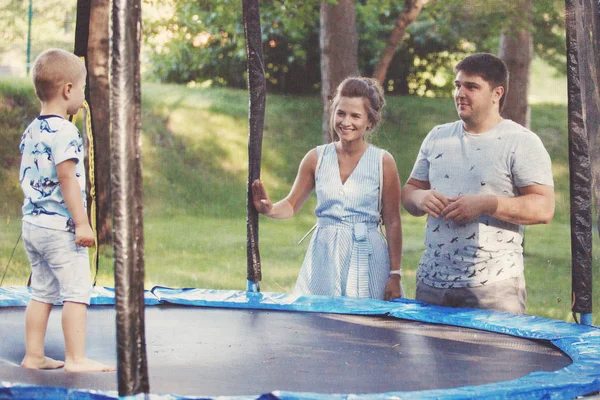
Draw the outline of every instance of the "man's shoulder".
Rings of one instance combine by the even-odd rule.
[[[522,135],[537,136],[535,133],[526,127],[512,120],[508,119],[503,119],[498,126],[501,130],[503,134]]]
[[[500,129],[499,133],[506,138],[510,138],[520,145],[529,146],[538,146],[541,144],[543,147],[543,143],[541,139],[536,133],[520,124],[508,119],[504,119],[500,124]]]
[[[461,121],[457,121],[446,123],[434,126],[428,134],[427,136],[428,140],[435,140],[441,138],[447,138],[445,137],[456,135],[461,132],[462,128]]]

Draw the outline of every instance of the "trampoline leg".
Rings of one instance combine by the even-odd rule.
[[[580,324],[584,325],[588,325],[591,326],[592,324],[592,314],[590,313],[581,313],[580,316]]]
[[[250,292],[260,292],[259,282],[254,281],[250,280],[247,280],[247,291]]]

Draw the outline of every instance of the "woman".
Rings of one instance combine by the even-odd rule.
[[[394,159],[388,152],[367,143],[365,136],[379,126],[385,101],[382,87],[372,78],[352,77],[344,80],[338,87],[330,105],[332,142],[309,151],[301,161],[296,179],[287,197],[273,204],[260,180],[253,181],[253,203],[258,212],[272,218],[290,218],[300,210],[312,191],[316,188],[317,204],[315,211],[317,218],[316,229],[309,246],[294,290],[294,294],[307,294],[384,299],[389,300],[401,297],[401,251],[402,247],[400,205],[400,181]],[[380,222],[384,223],[386,239],[380,232]]]

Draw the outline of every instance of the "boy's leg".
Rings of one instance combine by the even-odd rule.
[[[53,304],[52,298],[63,301],[62,324],[65,341],[66,360],[64,364],[66,371],[73,371],[90,372],[115,370],[115,368],[92,361],[85,358],[86,313],[90,295],[90,288],[91,284],[88,249],[75,245],[75,234],[64,231],[52,231],[41,228],[32,228],[24,222],[23,236],[24,242],[32,263],[32,298],[37,298]],[[30,249],[28,236],[32,236],[32,242],[36,243],[35,249]],[[44,286],[45,281],[50,282]],[[36,257],[41,260],[34,260]]]
[[[65,301],[62,313],[62,325],[65,341],[65,371],[70,372],[106,372],[115,371],[116,367],[85,358],[86,325],[87,315],[87,305],[83,303]]]
[[[26,335],[26,353],[21,363],[21,367],[33,369],[54,369],[63,367],[64,362],[53,359],[45,356],[44,347],[44,342],[48,320],[52,308],[52,304],[43,303],[32,299],[29,303],[26,310],[25,322],[26,328],[25,337]]]
[[[22,230],[24,247],[31,264],[32,276],[31,286],[32,296],[26,310],[25,319],[25,339],[26,353],[21,364],[24,368],[39,369],[53,369],[62,367],[64,362],[45,357],[44,342],[49,316],[54,302],[58,300],[58,285],[40,251],[48,241],[49,235],[47,231],[36,227],[23,221]]]

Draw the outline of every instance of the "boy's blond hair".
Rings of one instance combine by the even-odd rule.
[[[34,63],[32,69],[32,77],[36,95],[40,101],[47,101],[51,100],[58,94],[61,87],[65,84],[70,82],[74,82],[86,73],[85,65],[76,55],[61,49],[48,49],[39,54]]]

